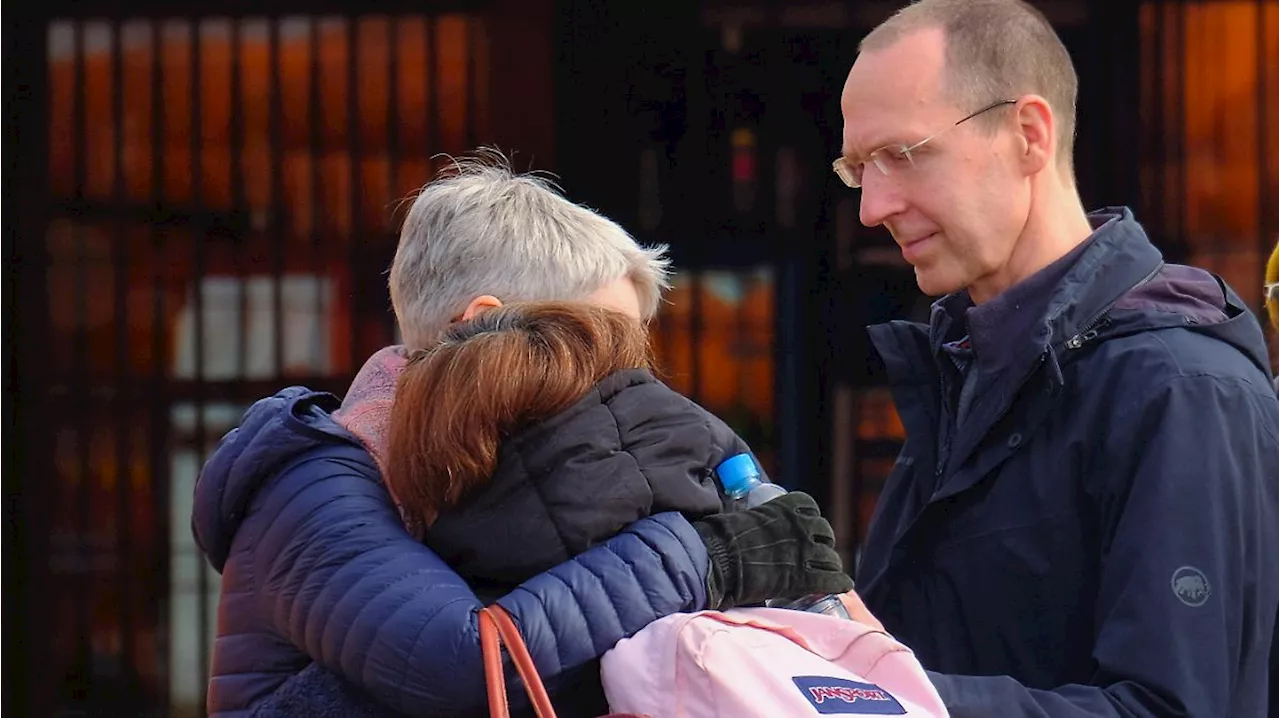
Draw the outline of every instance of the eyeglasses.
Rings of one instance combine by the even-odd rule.
[[[958,126],[993,109],[1006,105],[1016,104],[1016,100],[1003,100],[991,104],[961,119],[950,126],[912,145],[893,144],[876,149],[869,154],[866,160],[858,162],[848,160],[843,157],[835,159],[832,165],[834,171],[849,188],[861,188],[865,168],[868,162],[873,163],[880,172],[886,176],[914,167],[912,153],[926,144]]]

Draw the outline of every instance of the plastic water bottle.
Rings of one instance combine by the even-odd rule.
[[[852,620],[851,616],[837,595],[829,595],[815,594],[792,601],[787,599],[771,599],[765,602],[766,607],[819,613],[842,619]]]
[[[752,456],[744,453],[733,456],[721,463],[715,470],[732,508],[736,510],[753,508],[787,493],[786,489],[776,484],[762,481],[761,473]]]
[[[715,470],[733,510],[751,509],[787,493],[786,488],[761,480],[761,473],[752,456],[744,453],[733,456],[721,463]],[[837,618],[850,619],[849,614],[837,596],[816,594],[796,599],[772,599],[765,602],[764,606],[826,614]]]

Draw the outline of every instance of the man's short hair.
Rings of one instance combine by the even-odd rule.
[[[663,291],[669,287],[669,265],[665,246],[642,247],[616,223],[591,210],[567,201],[547,177],[514,172],[508,159],[496,150],[486,149],[455,161],[418,193],[404,221],[397,250],[388,276],[391,299],[404,344],[417,348],[430,346],[475,297],[488,294],[507,302],[583,299],[614,281],[627,277],[635,284],[644,320],[656,314]]]
[[[1059,160],[1071,167],[1075,132],[1078,79],[1068,52],[1050,23],[1041,12],[1022,0],[919,0],[900,10],[868,34],[860,43],[859,51],[872,51],[892,45],[907,34],[927,29],[942,29],[946,43],[943,85],[948,98],[970,113],[996,101],[1014,99],[1023,94],[1042,95],[1052,108],[1057,125]],[[999,115],[993,114],[986,118],[976,118],[987,123],[995,122]]]

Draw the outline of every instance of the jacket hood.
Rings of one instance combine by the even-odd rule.
[[[1060,361],[1069,361],[1074,350],[1101,341],[1140,332],[1182,327],[1216,338],[1239,350],[1264,371],[1269,372],[1266,345],[1259,323],[1240,298],[1216,275],[1197,268],[1167,263],[1127,207],[1107,208],[1089,215],[1096,229],[1080,256],[1051,293],[1044,315],[1027,334],[1009,338],[1014,367],[1031,367],[1050,349]],[[897,321],[868,328],[878,355],[894,384],[913,385],[930,383],[936,375],[933,356],[939,354],[939,332],[910,322]]]
[[[1059,354],[1090,343],[1142,332],[1181,327],[1206,335],[1232,346],[1269,374],[1266,344],[1259,323],[1240,298],[1217,275],[1195,267],[1166,263],[1160,251],[1149,240],[1144,230],[1127,208],[1109,208],[1090,215],[1100,222],[1092,243],[1055,291],[1045,325]]]
[[[314,391],[301,387],[290,387],[251,406],[243,416],[240,425],[224,436],[202,470],[196,482],[192,516],[192,528],[197,545],[215,569],[221,572],[228,556],[232,542],[247,510],[257,491],[291,461],[316,447],[337,444],[359,444],[358,440],[330,417],[329,413],[338,407],[338,400],[332,394]]]
[[[1231,346],[1245,356],[1264,373],[1270,372],[1266,342],[1260,325],[1241,299],[1220,277],[1202,269],[1180,265],[1166,264],[1150,279],[1121,297],[1103,319],[1097,331],[1102,339],[1143,331],[1178,326],[1212,337]]]

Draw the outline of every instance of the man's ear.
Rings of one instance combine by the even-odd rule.
[[[1029,176],[1039,172],[1052,163],[1053,158],[1058,149],[1056,145],[1056,119],[1047,100],[1037,95],[1026,95],[1019,100],[1015,107],[1015,115],[1018,126],[1021,152],[1020,161],[1023,172]]]
[[[481,312],[490,309],[502,307],[502,301],[491,295],[482,295],[472,299],[461,315],[453,321],[468,321],[477,315]]]

